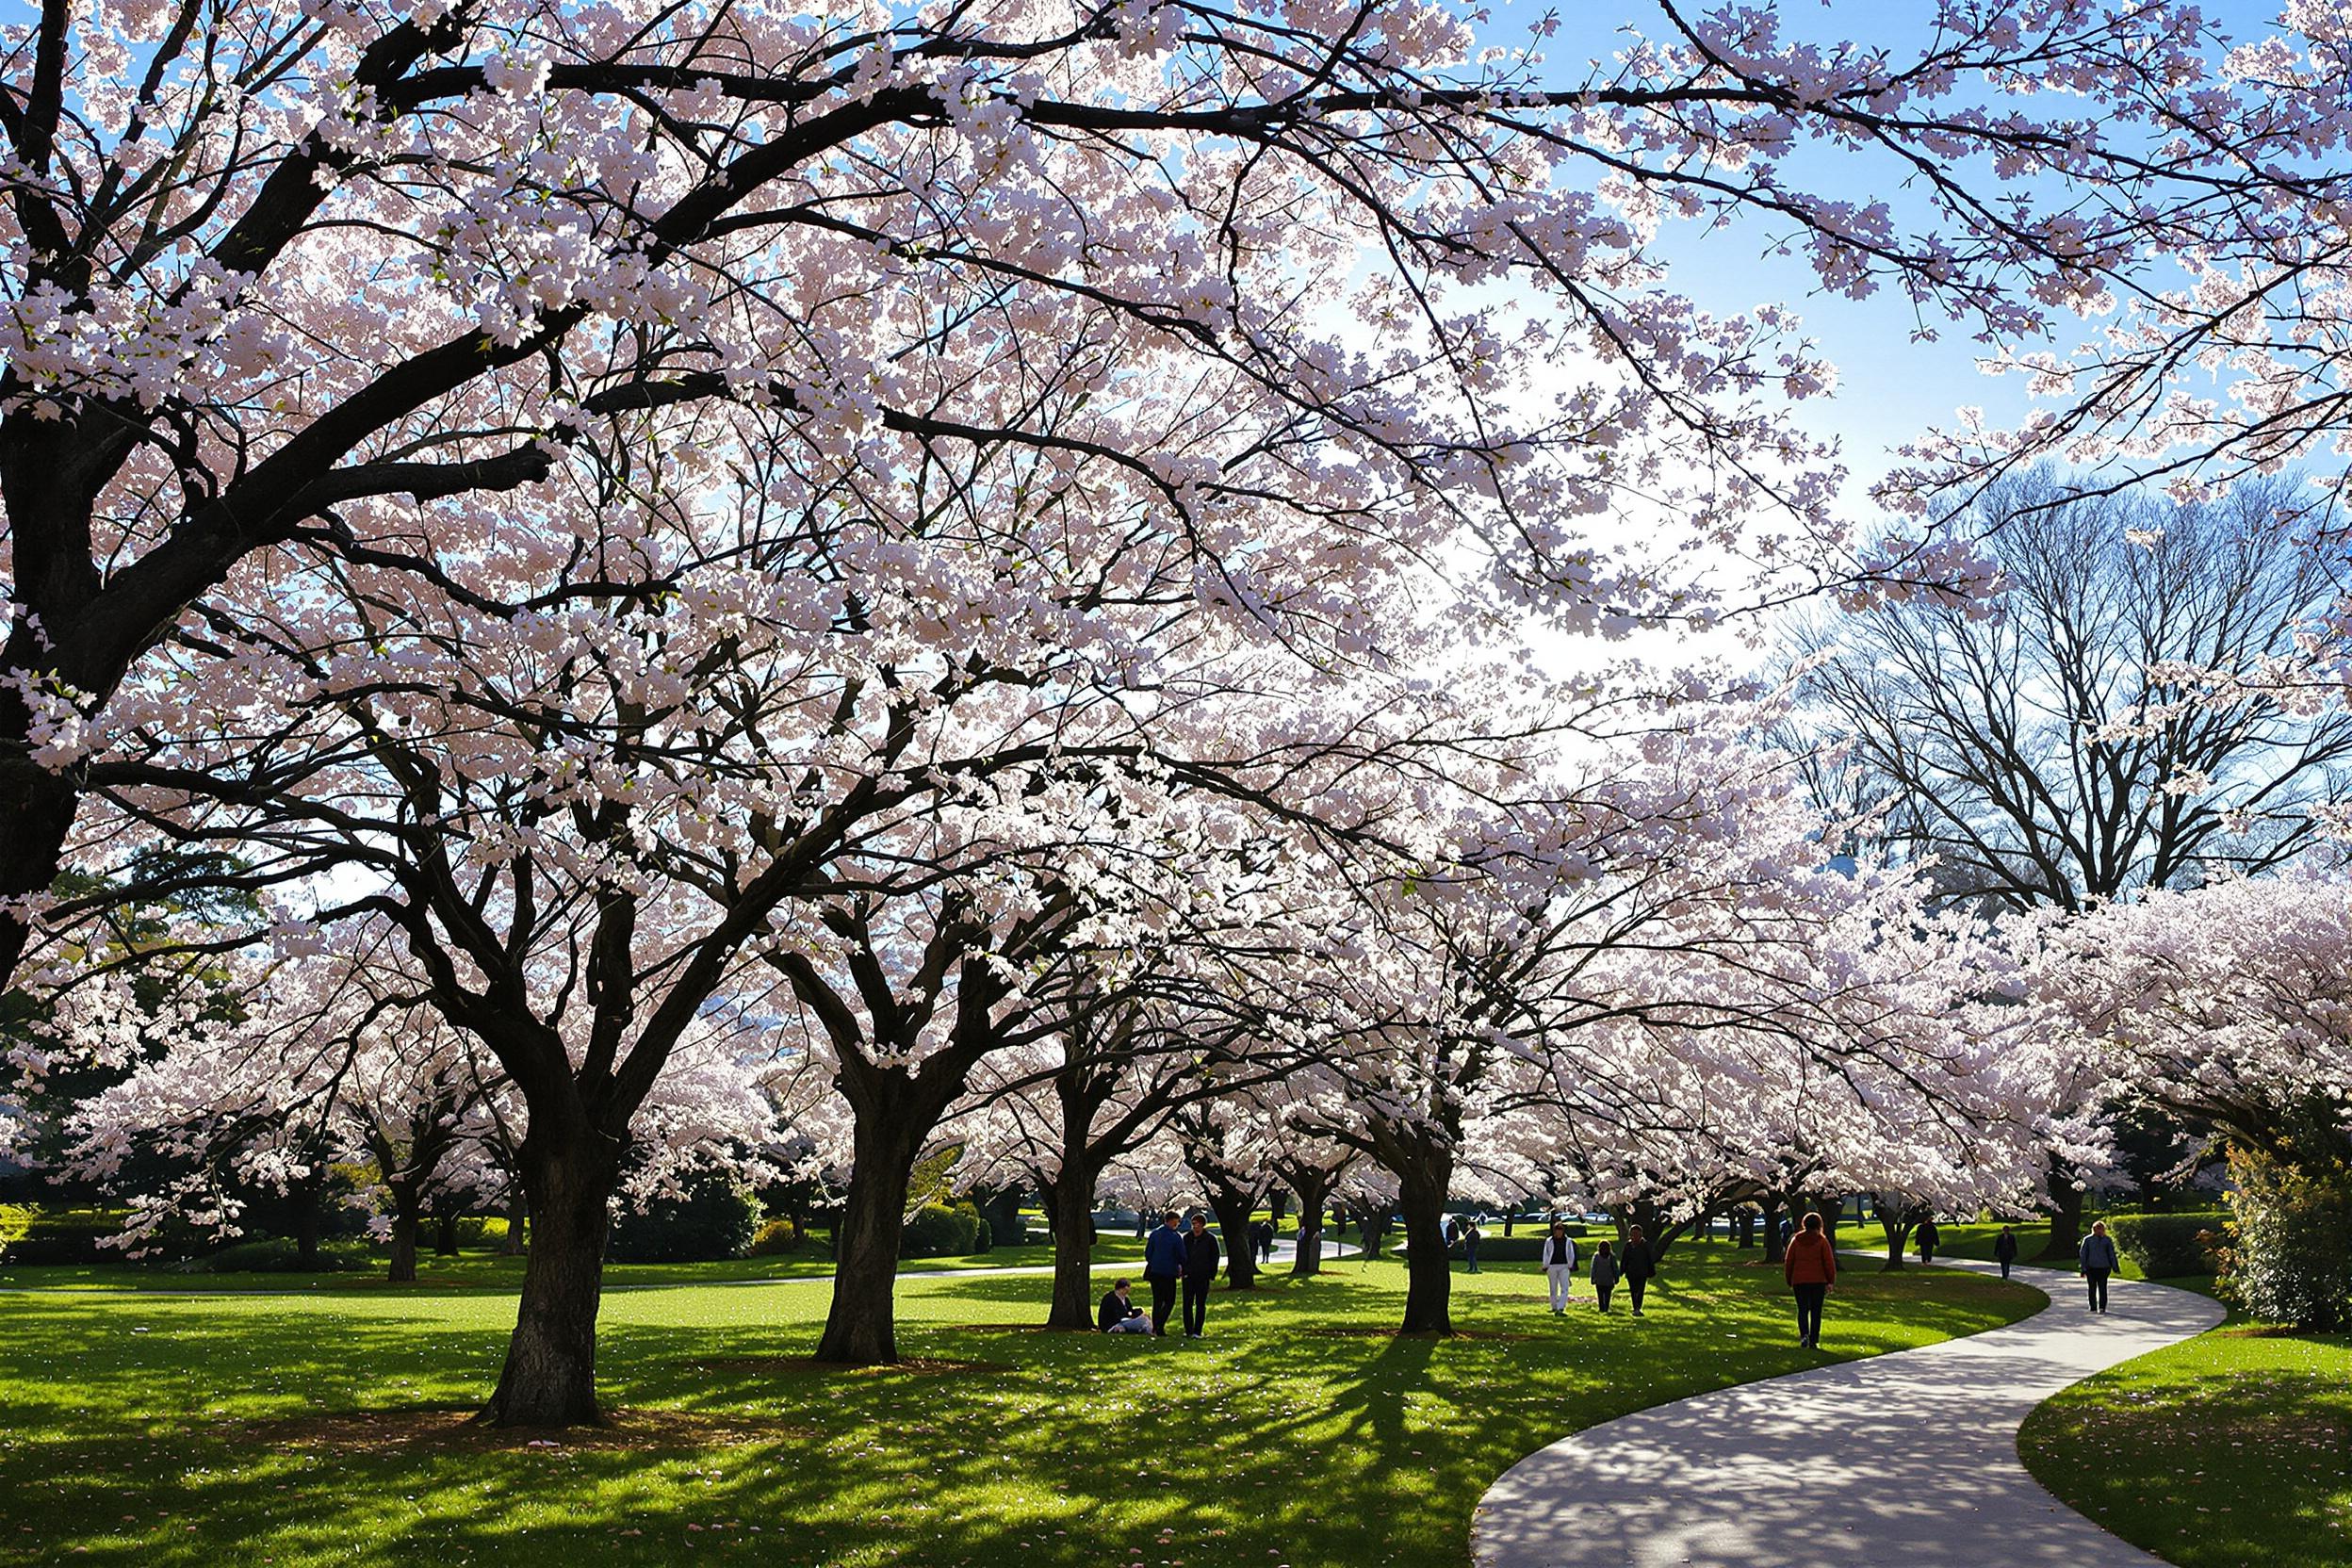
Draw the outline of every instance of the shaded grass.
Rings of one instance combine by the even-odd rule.
[[[2019,1454],[2041,1483],[2108,1529],[2183,1568],[2340,1568],[2352,1561],[2352,1336],[2257,1330],[2241,1322],[2118,1365],[2067,1390],[2033,1412],[2019,1436]]]
[[[425,1252],[418,1260],[419,1278],[414,1284],[391,1284],[384,1279],[384,1260],[377,1257],[368,1272],[208,1272],[129,1264],[0,1266],[0,1288],[186,1292],[310,1291],[387,1295],[434,1295],[469,1290],[512,1293],[519,1289],[524,1260],[486,1250],[471,1250],[451,1258]],[[606,1286],[617,1289],[821,1278],[833,1272],[834,1262],[821,1247],[796,1253],[688,1264],[607,1264]],[[976,1268],[1051,1266],[1054,1257],[1050,1241],[964,1256],[904,1260],[902,1274]],[[1141,1262],[1142,1246],[1124,1236],[1103,1236],[1091,1253],[1097,1264]]]
[[[1444,1341],[1345,1331],[1396,1320],[1405,1283],[1398,1266],[1347,1264],[1322,1278],[1216,1297],[1203,1343],[1036,1332],[1049,1282],[1012,1276],[905,1283],[901,1351],[926,1361],[988,1364],[957,1371],[829,1370],[773,1359],[808,1356],[828,1299],[823,1285],[645,1291],[607,1299],[600,1367],[607,1396],[643,1420],[674,1412],[661,1446],[492,1446],[330,1441],[360,1411],[425,1427],[482,1397],[497,1376],[514,1303],[490,1294],[186,1298],[89,1295],[0,1298],[0,1560],[139,1563],[636,1565],[716,1554],[777,1564],[1076,1566],[1135,1557],[1195,1568],[1466,1562],[1470,1514],[1483,1489],[1512,1462],[1564,1432],[1662,1401],[1829,1360],[1795,1349],[1777,1272],[1740,1266],[1726,1249],[1677,1248],[1645,1318],[1545,1314],[1536,1270],[1511,1265],[1456,1279],[1458,1320],[1475,1335]],[[1900,1349],[2014,1320],[2040,1304],[2034,1293],[1977,1278],[1915,1271],[1890,1278],[1852,1274],[1832,1301],[1831,1352],[1848,1356]],[[727,1427],[731,1440],[677,1446],[690,1418]]]

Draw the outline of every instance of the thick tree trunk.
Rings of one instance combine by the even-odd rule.
[[[1253,1289],[1258,1269],[1250,1229],[1251,1201],[1250,1196],[1222,1186],[1213,1189],[1209,1203],[1220,1229],[1228,1289],[1237,1291]]]
[[[304,1269],[314,1269],[318,1266],[320,1239],[319,1193],[318,1182],[314,1179],[303,1183],[298,1187],[296,1195],[295,1225],[299,1266]]]
[[[1061,1172],[1051,1191],[1048,1212],[1054,1221],[1054,1268],[1048,1327],[1088,1331],[1095,1326],[1091,1266],[1092,1217],[1099,1172],[1070,1164],[1066,1154]]]
[[[817,1360],[856,1365],[895,1363],[894,1290],[911,1171],[928,1125],[915,1128],[908,1118],[860,1114],[854,1132],[852,1175],[842,1217],[836,1233],[836,1271],[830,1311],[816,1352]]]
[[[505,1256],[523,1256],[528,1250],[529,1209],[522,1184],[518,1179],[511,1187],[507,1206],[507,1232],[501,1250]]]
[[[2047,1206],[2050,1216],[2050,1236],[2045,1246],[2033,1262],[2073,1263],[2077,1258],[2081,1241],[2084,1195],[2073,1183],[2066,1168],[2052,1160],[2048,1180],[2049,1201]]]
[[[1291,1272],[1294,1278],[1319,1274],[1322,1250],[1322,1230],[1329,1186],[1294,1176],[1293,1184],[1298,1198],[1299,1221]]]
[[[394,1209],[390,1241],[390,1259],[387,1280],[391,1282],[413,1282],[416,1278],[417,1241],[420,1219],[419,1206],[415,1197],[395,1187],[393,1195]]]
[[[1900,1270],[1906,1267],[1903,1256],[1904,1246],[1913,1229],[1913,1221],[1907,1218],[1893,1217],[1882,1211],[1879,1219],[1887,1246],[1887,1260],[1883,1266],[1883,1270]]]
[[[71,832],[79,804],[79,789],[70,776],[52,772],[33,761],[25,750],[26,720],[23,701],[11,695],[0,700],[0,818],[8,826],[0,835],[0,907],[13,908],[26,896],[47,893],[58,874],[62,847]],[[29,939],[29,928],[20,918],[0,913],[0,988],[13,978]],[[9,655],[18,654],[17,641],[34,634],[22,629],[10,641]],[[10,673],[26,667],[10,657]],[[55,662],[34,655],[39,668]]]
[[[1450,1334],[1450,1262],[1445,1243],[1443,1212],[1450,1168],[1442,1175],[1425,1171],[1417,1178],[1400,1175],[1399,1205],[1403,1214],[1407,1250],[1408,1295],[1400,1331]]]
[[[438,1217],[434,1250],[437,1256],[457,1256],[460,1250],[458,1241],[459,1228],[462,1216],[452,1210]]]
[[[582,1126],[562,1140],[535,1127],[521,1153],[534,1232],[526,1265],[518,1316],[497,1391],[478,1419],[495,1427],[546,1428],[601,1423],[595,1380],[596,1324],[600,1304],[601,1268],[609,1224],[609,1203],[617,1184],[624,1145]]]
[[[1780,1232],[1781,1201],[1778,1194],[1769,1192],[1760,1200],[1761,1222],[1763,1231],[1764,1262],[1768,1264],[1782,1263],[1785,1259],[1785,1244]]]

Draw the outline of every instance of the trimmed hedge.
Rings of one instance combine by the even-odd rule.
[[[0,1261],[11,1266],[54,1265],[77,1265],[125,1262],[125,1254],[119,1249],[100,1249],[98,1242],[120,1233],[128,1217],[125,1211],[103,1209],[57,1209],[24,1206],[12,1209],[8,1225],[12,1233],[0,1248]]]
[[[2151,1280],[2213,1272],[2214,1266],[2204,1234],[2219,1238],[2229,1217],[2217,1212],[2121,1214],[2108,1218],[2108,1229],[2120,1252],[2137,1266],[2144,1277]]]
[[[1478,1253],[1480,1263],[1531,1263],[1541,1261],[1543,1244],[1548,1234],[1548,1228],[1504,1237],[1496,1231],[1482,1232]],[[1578,1269],[1582,1268],[1592,1249],[1586,1241],[1587,1228],[1579,1223],[1563,1226],[1567,1235],[1578,1241]],[[1406,1250],[1401,1234],[1392,1250],[1399,1254]],[[1461,1250],[1458,1245],[1449,1250],[1449,1255],[1460,1257]]]

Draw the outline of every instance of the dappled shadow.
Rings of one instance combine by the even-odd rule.
[[[2078,1515],[2057,1508],[2015,1458],[2017,1428],[2038,1403],[2090,1373],[2208,1328],[2221,1315],[2212,1302],[2179,1291],[2118,1285],[2114,1315],[2099,1319],[2059,1304],[2016,1326],[1897,1356],[1843,1364],[1706,1395],[1594,1428],[1529,1458],[1499,1480],[1481,1504],[1476,1539],[1480,1568],[1856,1562],[1978,1568],[1988,1544],[1958,1524],[1973,1517],[2001,1521],[2001,1560],[2052,1568],[2148,1561]]]

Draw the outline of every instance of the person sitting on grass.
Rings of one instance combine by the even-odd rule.
[[[1149,1335],[1153,1331],[1143,1308],[1130,1299],[1131,1281],[1122,1278],[1116,1281],[1112,1289],[1101,1301],[1098,1311],[1098,1328],[1102,1332]]]

